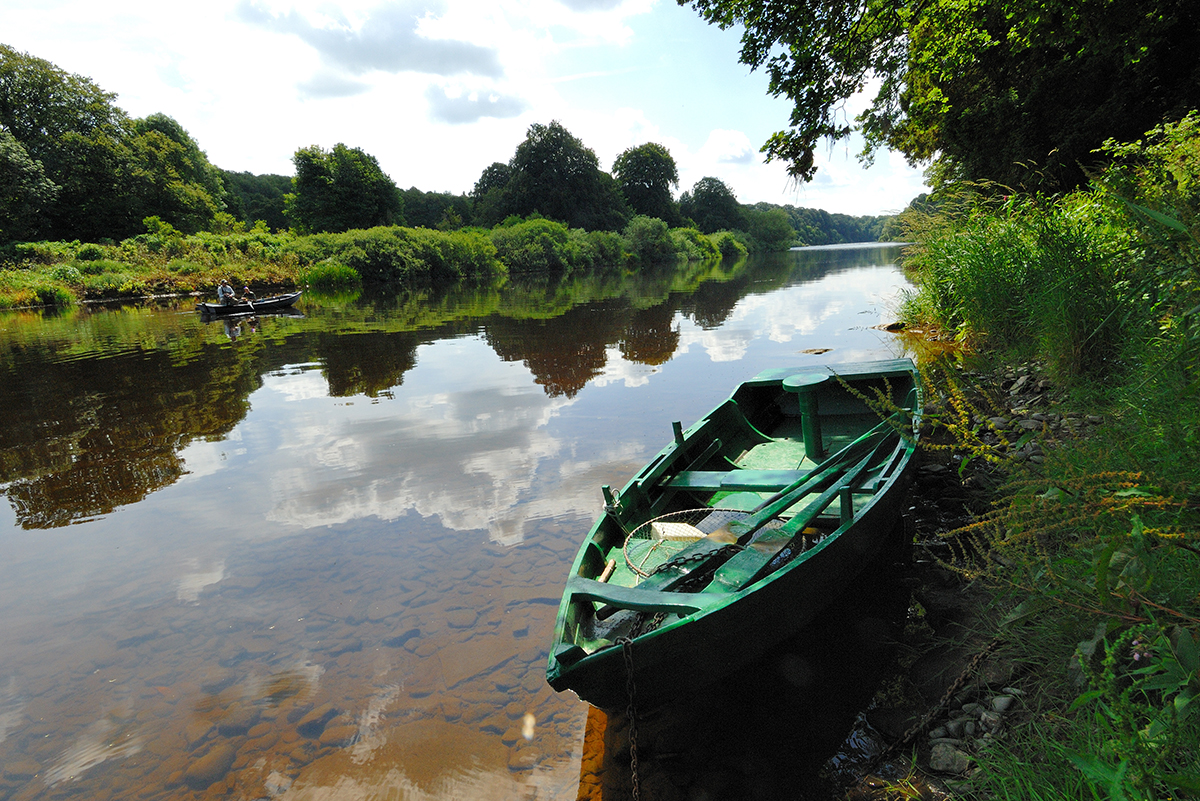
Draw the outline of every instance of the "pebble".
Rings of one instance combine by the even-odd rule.
[[[217,743],[203,756],[195,761],[185,770],[183,780],[195,789],[204,789],[226,776],[230,769],[238,751],[232,742],[222,741]]]
[[[962,706],[962,711],[972,716],[977,717],[985,711],[985,707],[977,703],[967,703]]]
[[[992,708],[995,712],[1002,713],[1006,711],[1011,707],[1015,700],[1015,698],[1011,695],[995,696],[991,701]]]
[[[964,741],[957,738],[941,737],[939,738],[931,738],[930,743],[932,745],[943,744],[958,747],[964,745]]]
[[[971,762],[970,757],[951,744],[940,743],[933,746],[930,757],[929,765],[932,770],[942,773],[963,774],[970,768]]]
[[[323,730],[319,738],[320,744],[324,746],[341,746],[350,743],[358,733],[358,727],[354,725],[330,725]]]

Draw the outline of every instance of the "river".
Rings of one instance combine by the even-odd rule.
[[[561,587],[578,543],[601,505],[600,484],[619,486],[667,442],[675,419],[688,424],[726,397],[736,383],[766,368],[903,356],[903,344],[876,326],[891,320],[905,278],[895,265],[898,247],[801,249],[728,266],[703,265],[558,279],[515,277],[503,286],[408,290],[391,296],[303,296],[294,315],[205,323],[181,301],[0,314],[0,774],[0,799],[321,798],[576,798],[588,707],[572,696],[554,694],[544,682],[545,656]]]

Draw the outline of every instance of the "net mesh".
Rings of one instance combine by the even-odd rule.
[[[663,564],[697,541],[715,534],[713,538],[719,542],[734,542],[751,527],[751,513],[740,510],[704,508],[669,513],[643,523],[629,534],[623,546],[624,558],[629,569],[639,576],[646,577],[653,573]],[[772,521],[762,528],[778,527],[781,521]]]

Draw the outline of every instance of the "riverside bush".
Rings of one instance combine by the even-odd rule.
[[[530,272],[554,270],[561,270],[577,265],[587,257],[580,249],[578,240],[573,241],[568,228],[563,224],[544,219],[532,219],[498,227],[491,232],[491,238],[500,261],[506,265],[511,272]]]
[[[676,251],[689,261],[697,261],[722,257],[721,253],[712,238],[693,228],[676,228],[670,230],[670,235],[674,243]]]
[[[394,226],[382,226],[369,229],[357,229],[339,233],[320,233],[295,238],[287,244],[287,251],[295,256],[303,266],[328,260],[343,264],[355,270],[364,283],[385,284],[420,278],[430,278],[440,281],[498,273],[504,270],[495,257],[495,250],[487,235],[475,230],[466,229],[446,232],[429,229],[413,229]]]
[[[738,238],[738,232],[720,231],[711,235],[713,243],[720,254],[724,259],[736,260],[746,256],[749,251],[748,246]]]
[[[674,239],[670,234],[667,224],[661,219],[638,215],[631,220],[624,230],[623,237],[632,259],[642,263],[662,263],[676,260],[680,256]]]

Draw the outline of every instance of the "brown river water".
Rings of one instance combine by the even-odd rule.
[[[565,799],[622,796],[630,781],[583,753],[589,706],[545,685],[545,658],[559,595],[576,548],[601,505],[600,484],[619,486],[667,442],[674,419],[688,424],[725,398],[737,382],[767,368],[903,356],[903,344],[874,326],[890,321],[904,280],[894,247],[802,249],[727,267],[700,266],[580,279],[515,278],[502,287],[407,291],[387,297],[302,297],[293,316],[264,316],[235,323],[203,322],[184,301],[0,315],[0,799]],[[773,678],[757,687],[770,714],[751,712],[742,691],[697,706],[701,720],[677,721],[656,734],[666,761],[698,742],[745,755],[746,770],[761,776],[759,762],[816,760],[800,733],[831,690],[796,695],[797,683]],[[737,770],[727,769],[709,785],[694,783],[705,767],[683,757],[672,786],[736,797]],[[788,655],[780,664],[784,677],[810,670]]]

